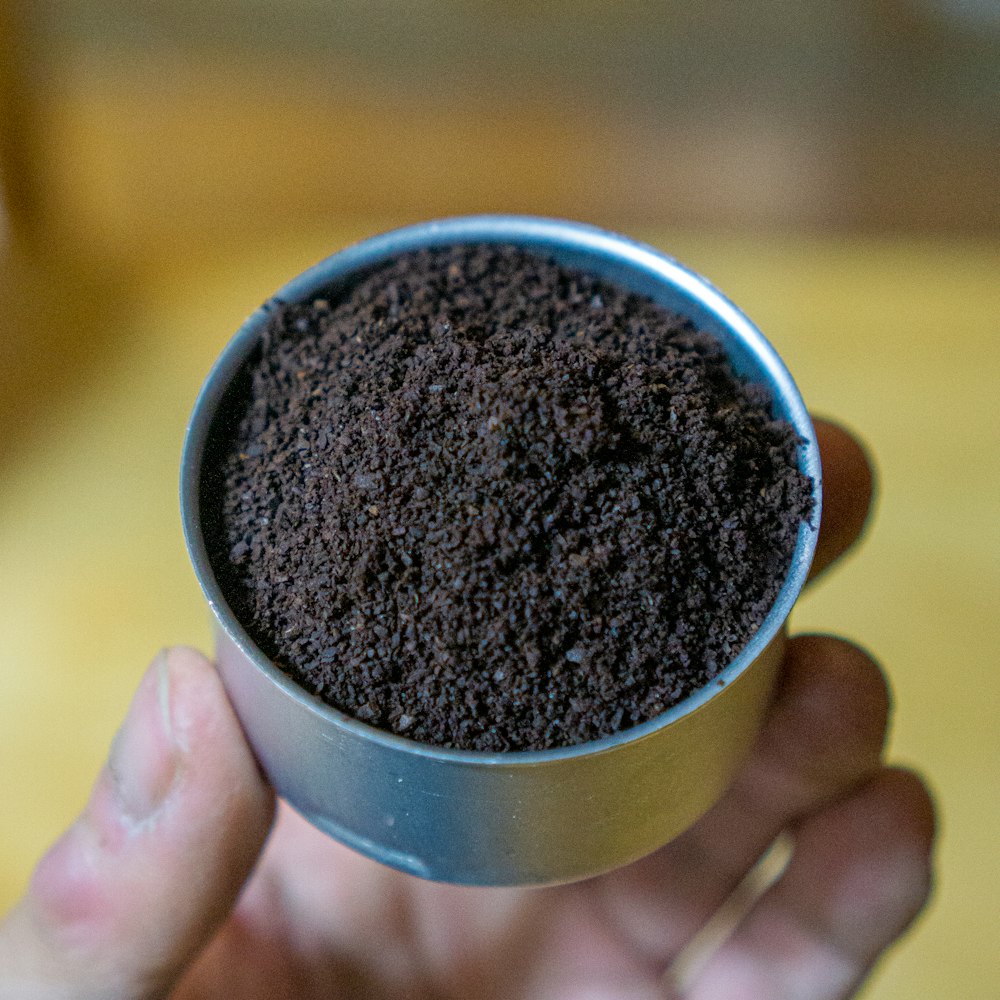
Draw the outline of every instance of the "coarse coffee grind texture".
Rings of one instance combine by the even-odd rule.
[[[510,246],[464,246],[402,255],[348,291],[302,305],[275,304],[249,372],[247,392],[222,422],[223,452],[203,492],[219,526],[210,544],[214,568],[229,603],[256,643],[300,685],[358,720],[428,744],[482,751],[545,749],[579,744],[651,719],[710,681],[738,654],[769,612],[787,573],[800,526],[811,514],[811,482],[796,466],[797,437],[790,424],[774,419],[763,390],[736,379],[718,342],[646,299]]]

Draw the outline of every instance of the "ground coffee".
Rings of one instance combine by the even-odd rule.
[[[205,492],[213,566],[229,602],[257,644],[302,686],[358,719],[426,743],[485,751],[553,748],[589,741],[652,718],[717,676],[760,626],[782,585],[801,524],[811,513],[811,483],[796,467],[797,437],[789,424],[773,419],[764,392],[735,378],[717,341],[643,298],[515,248],[473,246],[406,254],[343,293],[303,305],[276,305],[239,397],[229,402]]]

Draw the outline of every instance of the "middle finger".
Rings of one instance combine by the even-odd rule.
[[[879,767],[884,744],[890,700],[884,675],[868,654],[840,639],[808,635],[790,641],[776,697],[754,749],[723,797],[690,829],[651,856],[591,883],[600,903],[618,932],[653,962],[668,963],[730,895],[777,835],[795,820],[857,786]]]

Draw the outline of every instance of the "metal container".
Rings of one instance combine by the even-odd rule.
[[[612,736],[570,748],[531,752],[489,753],[441,749],[379,730],[344,715],[296,685],[256,647],[226,603],[207,557],[200,503],[206,440],[227,389],[241,371],[269,315],[267,303],[247,319],[211,370],[193,410],[182,457],[181,500],[184,531],[194,568],[215,619],[218,668],[252,747],[275,790],[318,828],[376,860],[424,878],[477,885],[552,884],[595,875],[645,855],[683,831],[717,799],[755,739],[770,698],[784,647],[785,622],[806,578],[816,542],[816,528],[803,524],[784,586],[759,632],[717,679],[655,719]],[[738,374],[769,389],[775,413],[793,423],[801,438],[800,467],[815,483],[814,525],[819,519],[820,465],[815,433],[793,380],[776,353],[749,319],[705,280],[649,246],[586,225],[532,217],[479,216],[424,223],[374,237],[335,254],[292,280],[274,296],[284,302],[329,298],[377,264],[415,248],[476,242],[516,244],[646,295],[721,339]]]

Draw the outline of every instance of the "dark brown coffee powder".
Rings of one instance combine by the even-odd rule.
[[[302,686],[359,720],[426,743],[486,751],[553,748],[593,740],[654,717],[712,679],[733,659],[761,624],[784,581],[801,524],[811,513],[811,483],[797,468],[795,431],[772,417],[764,391],[736,380],[718,343],[644,298],[513,248],[475,246],[407,254],[335,299],[275,307],[240,396],[228,402],[204,492],[213,564],[228,601],[257,644]]]

